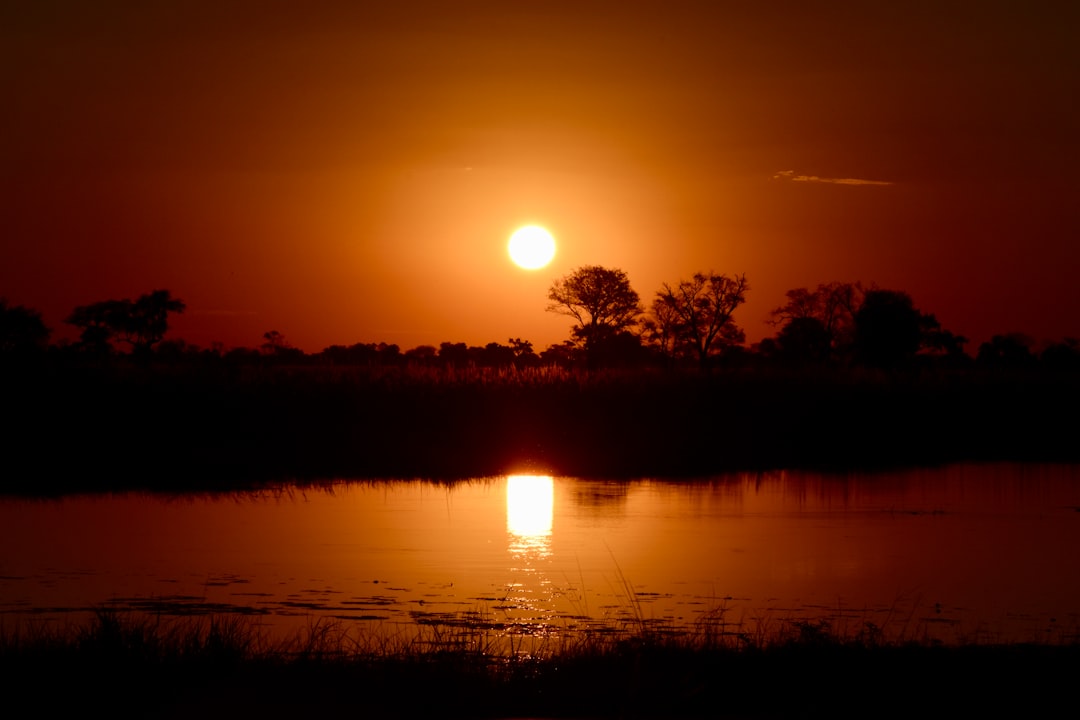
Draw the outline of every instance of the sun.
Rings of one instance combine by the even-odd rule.
[[[532,270],[539,269],[547,265],[555,255],[556,249],[555,241],[550,232],[540,226],[530,225],[518,229],[511,235],[508,246],[509,255],[515,264],[524,269]]]

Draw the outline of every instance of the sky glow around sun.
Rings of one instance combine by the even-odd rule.
[[[79,305],[166,288],[188,305],[168,334],[198,346],[257,347],[270,329],[309,353],[337,344],[384,342],[411,347],[454,340],[479,345],[520,336],[540,349],[568,340],[568,325],[545,311],[549,283],[584,264],[623,269],[642,299],[697,272],[746,273],[752,289],[734,317],[750,344],[776,334],[769,315],[789,290],[837,281],[907,291],[918,307],[977,346],[995,334],[1020,331],[1048,341],[1080,335],[1080,300],[1073,271],[1080,263],[1080,213],[1076,212],[1080,76],[1077,3],[980,4],[980,13],[948,1],[896,11],[889,3],[733,3],[687,0],[676,13],[663,3],[626,0],[613,15],[608,3],[481,3],[473,13],[432,0],[385,4],[318,0],[302,14],[262,3],[255,23],[246,2],[202,3],[56,0],[47,13],[38,3],[0,3],[0,84],[7,89],[0,138],[0,296],[41,311],[55,342],[78,337],[64,319]],[[527,219],[557,228],[558,252],[544,264],[538,244],[507,273],[507,233]]]

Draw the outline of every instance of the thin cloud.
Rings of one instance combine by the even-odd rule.
[[[857,178],[827,178],[811,175],[799,175],[791,170],[784,170],[776,173],[773,177],[774,180],[784,180],[794,182],[802,182],[860,186],[870,185],[875,186],[887,186],[894,184],[888,181],[873,180]]]

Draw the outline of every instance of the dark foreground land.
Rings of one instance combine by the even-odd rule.
[[[721,369],[709,374],[649,371],[585,373],[543,367],[523,371],[340,367],[41,367],[2,372],[4,465],[0,492],[49,493],[137,488],[177,490],[234,489],[270,482],[349,477],[410,477],[461,478],[520,472],[602,477],[693,476],[734,470],[788,468],[872,468],[973,460],[1080,461],[1080,373],[913,370],[889,372],[838,370]]]
[[[0,493],[46,494],[134,489],[177,491],[237,488],[336,477],[469,477],[527,471],[595,476],[701,475],[740,469],[881,467],[969,460],[1080,461],[1080,379],[1074,374],[762,372],[584,374],[550,371],[499,374],[280,368],[197,372],[164,368],[41,368],[0,374],[4,424]],[[324,625],[285,645],[264,643],[251,627],[227,618],[185,624],[104,612],[86,627],[66,629],[0,626],[0,682],[6,707],[34,716],[99,715],[148,718],[438,717],[705,718],[1056,716],[1075,712],[1080,643],[943,646],[885,639],[869,627],[841,636],[822,624],[794,623],[788,633],[768,638],[684,634],[577,635],[530,655],[491,653],[474,635],[355,644]]]
[[[483,645],[450,636],[434,643],[363,647],[342,643],[331,627],[315,627],[305,638],[273,647],[261,645],[249,627],[227,620],[176,625],[103,613],[89,626],[65,632],[5,633],[0,640],[0,662],[6,706],[41,717],[90,716],[162,718],[423,717],[478,718],[536,717],[633,718],[969,717],[984,713],[990,716],[1044,717],[1070,715],[1075,709],[1075,678],[1080,666],[1080,644],[941,647],[916,643],[890,644],[865,633],[843,639],[812,623],[796,626],[791,634],[762,643],[736,637],[653,636],[647,633],[615,639],[584,636],[540,655],[508,657],[485,654]]]

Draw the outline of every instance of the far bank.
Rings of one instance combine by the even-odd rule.
[[[785,371],[777,369],[731,369],[709,373],[646,371],[588,373],[548,368],[512,370],[336,367],[204,369],[165,367],[47,367],[4,369],[6,471],[1,490],[28,494],[131,489],[236,489],[283,481],[341,477],[423,477],[452,479],[524,471],[593,477],[694,476],[736,470],[790,468],[865,469],[972,461],[1080,461],[1079,376],[1072,373],[967,371]]]

